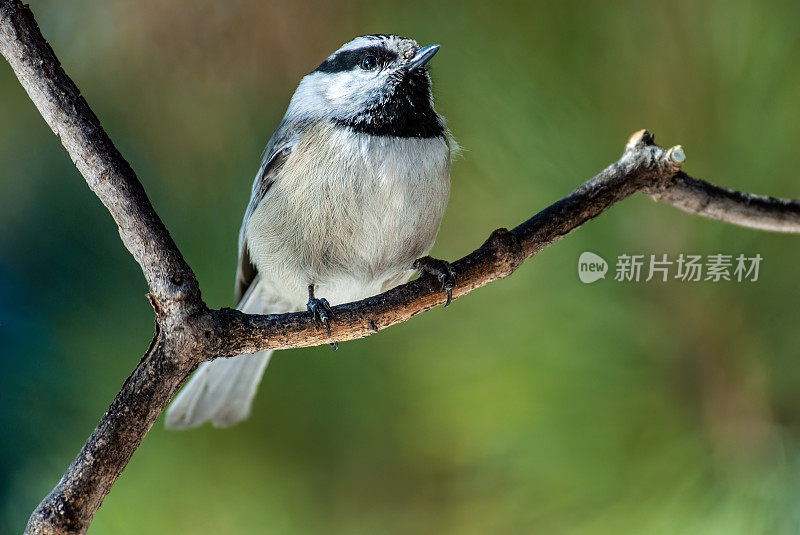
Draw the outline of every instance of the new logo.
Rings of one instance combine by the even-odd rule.
[[[581,282],[588,284],[604,278],[608,270],[608,264],[603,258],[591,252],[583,252],[580,256],[578,262],[578,275]]]

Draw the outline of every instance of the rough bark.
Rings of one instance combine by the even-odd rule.
[[[185,378],[203,361],[269,349],[283,349],[323,344],[331,341],[325,330],[316,328],[309,313],[256,316],[229,309],[209,310],[201,298],[199,284],[146,195],[132,168],[122,157],[41,34],[29,8],[17,0],[0,0],[0,50],[48,125],[56,133],[90,188],[108,209],[117,224],[123,243],[140,265],[149,286],[151,302],[156,314],[156,332],[150,347],[55,488],[32,513],[25,533],[50,534],[85,533],[103,500],[150,428]],[[513,272],[527,259],[633,193],[640,192],[691,213],[751,228],[800,233],[800,202],[734,192],[688,176],[680,170],[684,157],[680,145],[667,150],[655,145],[652,135],[643,130],[632,135],[621,158],[588,182],[510,231],[498,228],[478,249],[453,263],[457,278],[454,299]],[[438,289],[438,282],[426,276],[371,298],[334,307],[333,340],[342,341],[365,337],[445,302],[445,294]]]

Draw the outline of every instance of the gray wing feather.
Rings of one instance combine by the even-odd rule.
[[[304,122],[292,124],[288,124],[284,119],[267,144],[259,169],[254,181],[251,192],[251,198],[244,216],[239,235],[239,253],[235,289],[235,299],[238,304],[257,275],[257,269],[250,258],[246,238],[246,229],[250,218],[264,199],[272,185],[278,177],[280,170],[297,144],[308,124]]]

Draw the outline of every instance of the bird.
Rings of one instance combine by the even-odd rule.
[[[442,116],[434,110],[429,64],[440,45],[420,46],[415,40],[392,34],[375,34],[357,37],[340,47],[300,82],[277,129],[268,142],[251,189],[251,195],[239,233],[239,253],[235,287],[236,308],[246,313],[261,314],[308,311],[317,325],[329,329],[335,318],[330,307],[376,295],[407,281],[414,273],[438,279],[450,305],[456,275],[450,263],[427,256],[434,244],[449,197],[451,157],[459,149]],[[189,429],[210,421],[215,427],[228,427],[247,418],[272,350],[203,362],[169,406],[165,420],[167,429]]]

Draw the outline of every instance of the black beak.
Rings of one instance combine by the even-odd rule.
[[[418,50],[415,56],[408,62],[407,67],[409,71],[424,67],[433,57],[439,49],[440,45],[432,45],[430,46],[424,47]]]

